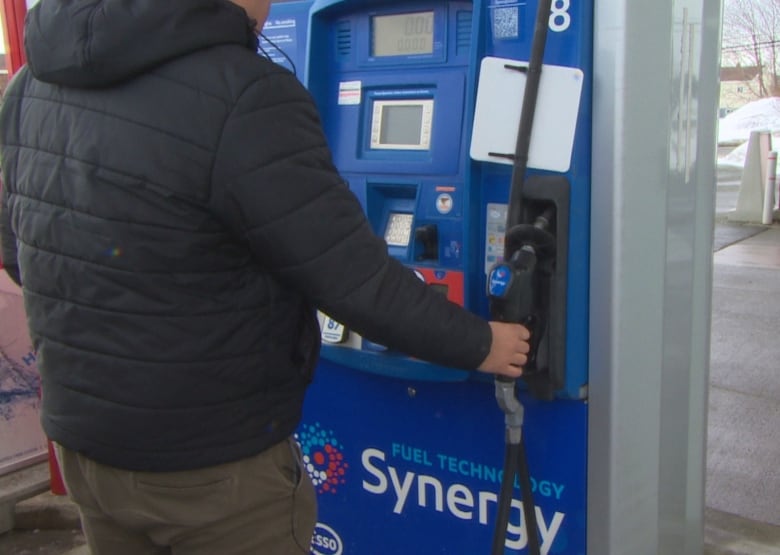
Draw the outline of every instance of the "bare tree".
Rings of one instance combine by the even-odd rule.
[[[756,81],[750,85],[754,94],[761,98],[775,96],[780,96],[780,34],[780,0],[726,0],[724,5],[722,58],[725,66],[756,67],[758,74]]]

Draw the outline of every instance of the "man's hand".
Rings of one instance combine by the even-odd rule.
[[[520,377],[522,373],[522,367],[527,363],[527,354],[531,348],[529,344],[530,334],[528,329],[519,324],[496,322],[489,322],[492,333],[492,342],[489,354],[477,369],[483,372],[502,375],[514,378]]]

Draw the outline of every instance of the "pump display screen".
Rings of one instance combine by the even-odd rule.
[[[389,246],[397,246],[404,247],[408,246],[411,238],[411,234],[413,219],[413,214],[405,213],[390,213],[384,235],[385,240]]]
[[[433,109],[433,100],[374,100],[371,124],[371,148],[376,149],[409,150],[426,150],[430,148],[431,128]]]
[[[376,16],[372,18],[372,57],[415,55],[420,54],[431,54],[433,50],[433,39],[434,11],[384,16]]]

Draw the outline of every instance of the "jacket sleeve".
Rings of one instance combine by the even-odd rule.
[[[9,276],[17,285],[21,285],[20,273],[17,261],[17,257],[16,240],[11,228],[9,204],[9,195],[6,188],[0,182],[0,190],[2,190],[2,200],[0,200],[0,242],[1,246],[0,255],[0,266],[7,272]]]
[[[324,312],[369,339],[421,359],[451,367],[475,369],[488,354],[492,338],[488,322],[452,303],[419,280],[412,272],[387,254],[387,244],[372,231],[359,203],[335,169],[312,98],[291,74],[277,73],[255,83],[242,96],[225,125],[212,179],[214,209],[247,242],[258,261],[283,283],[295,288]]]

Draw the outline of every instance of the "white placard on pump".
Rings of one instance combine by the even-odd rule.
[[[495,154],[514,155],[526,81],[526,73],[513,68],[529,66],[527,62],[503,58],[485,57],[481,63],[470,152],[471,159],[512,165],[513,161],[510,157],[495,156]],[[570,168],[584,75],[581,69],[543,64],[533,124],[528,163],[529,168],[565,172]]]

